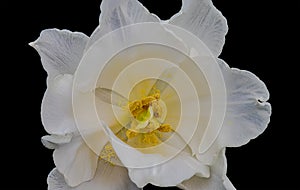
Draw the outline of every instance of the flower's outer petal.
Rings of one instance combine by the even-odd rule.
[[[49,190],[71,190],[71,186],[70,188],[66,183],[62,174],[60,173],[59,172],[55,167],[49,174],[47,179],[48,189]]]
[[[65,135],[47,135],[42,137],[41,140],[42,144],[47,148],[51,149],[55,149],[58,148],[59,145],[65,144],[70,142],[72,138],[72,135],[71,134],[67,134]]]
[[[249,142],[250,140],[255,138],[262,133],[266,128],[270,120],[271,110],[271,105],[266,102],[269,98],[269,93],[267,88],[263,82],[251,72],[234,69],[229,68],[227,64],[223,60],[218,60],[220,67],[222,71],[227,91],[227,109],[223,126],[220,133],[219,140],[223,147],[235,147],[243,145]]]
[[[98,157],[86,144],[80,136],[76,137],[73,137],[70,143],[59,146],[54,152],[53,156],[55,164],[59,172],[63,174],[68,185],[73,187],[78,185],[93,178],[97,167]]]
[[[236,190],[236,189],[227,176],[224,178],[223,184],[226,190]]]
[[[131,179],[137,186],[143,188],[146,184],[150,183],[154,185],[164,187],[171,186],[175,186],[179,184],[183,181],[189,179],[195,175],[208,178],[210,174],[208,166],[202,164],[196,159],[191,156],[186,154],[182,152],[170,160],[166,162],[152,167],[144,168],[129,168],[129,175]]]
[[[42,118],[42,122],[46,131],[50,134],[64,135],[72,132],[77,131],[75,120],[73,115],[72,104],[72,94],[73,76],[68,74],[60,75],[54,78],[52,82],[49,85],[45,93],[42,103],[42,108],[41,114]]]
[[[231,69],[223,60],[219,59],[218,61],[224,78],[227,92],[227,108],[222,128],[217,139],[209,149],[202,154],[197,155],[198,159],[207,164],[211,164],[212,160],[216,157],[221,149],[225,147],[236,147],[244,145],[261,134],[266,128],[270,120],[271,110],[271,105],[267,101],[269,98],[269,93],[264,83],[260,79],[250,72],[237,69]]]
[[[234,186],[233,186],[229,180],[226,175],[227,167],[227,163],[225,155],[225,147],[219,154],[217,158],[211,167],[211,174],[209,178],[202,178],[198,176],[194,176],[190,179],[185,181],[179,185],[177,186],[185,190],[235,190]]]
[[[127,170],[125,167],[115,166],[112,165],[103,161],[104,160],[100,160],[98,164],[98,168],[94,178],[91,181],[85,182],[78,186],[73,188],[68,186],[62,174],[56,169],[53,170],[49,175],[47,180],[48,184],[48,190],[100,190],[98,189],[105,190],[119,190],[123,189],[134,190],[138,190],[137,186],[132,182],[130,181]]]
[[[54,77],[59,74],[74,74],[75,71],[81,59],[87,42],[89,38],[85,34],[77,32],[71,32],[67,30],[48,29],[41,32],[40,37],[35,41],[29,44],[37,50],[41,58],[42,63],[44,68],[47,72],[50,78]]]
[[[221,12],[217,10],[210,0],[183,0],[183,3],[181,11],[172,17],[169,21],[170,24],[173,24],[183,28],[189,31],[195,35],[203,41],[217,58],[220,54],[222,50],[225,41],[225,36],[228,30],[227,22],[225,18],[221,13]]]
[[[93,33],[86,47],[86,50],[96,41],[106,34],[121,27],[137,23],[148,22],[158,22],[159,18],[155,15],[150,13],[138,0],[103,0],[101,6],[101,13],[99,23],[99,25]]]

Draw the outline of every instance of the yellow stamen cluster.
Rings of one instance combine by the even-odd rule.
[[[170,124],[162,124],[157,130],[161,132],[172,132],[173,130]]]
[[[159,145],[157,144],[161,143],[161,139],[160,141],[159,136],[156,132],[157,131],[153,131],[149,133],[143,135],[143,143],[149,145]]]
[[[132,102],[130,102],[128,106],[129,108],[130,113],[132,114],[134,118],[137,118],[139,114],[140,114],[146,111],[149,107],[152,101],[157,100],[160,98],[160,93],[158,92],[154,93],[156,94],[151,95],[141,99],[142,100],[136,100]]]
[[[133,101],[128,104],[129,111],[134,118],[131,122],[130,127],[126,129],[125,134],[125,138],[120,139],[132,146],[138,148],[145,148],[157,145],[161,143],[164,138],[163,133],[173,132],[171,125],[162,123],[164,119],[162,119],[164,110],[162,107],[162,103],[160,99],[160,93],[157,89],[153,94],[138,100]]]
[[[127,138],[130,139],[135,137],[139,134],[131,130],[127,130],[126,133]]]
[[[112,165],[116,165],[115,164],[112,160],[113,159],[118,159],[116,154],[111,144],[109,142],[108,145],[107,143],[100,154],[99,158],[100,158],[106,161]]]

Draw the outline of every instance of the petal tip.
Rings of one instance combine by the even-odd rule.
[[[32,42],[28,43],[28,45],[34,48],[35,48],[35,42]]]

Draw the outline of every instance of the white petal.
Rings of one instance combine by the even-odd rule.
[[[198,176],[195,176],[190,179],[185,181],[181,184],[180,183],[179,187],[186,190],[233,190],[235,189],[229,180],[226,175],[227,167],[227,163],[225,155],[225,149],[223,149],[220,153],[217,158],[214,162],[211,168],[211,176],[208,178],[202,178]]]
[[[74,74],[75,71],[82,57],[85,46],[89,38],[82,33],[75,32],[71,32],[67,30],[48,29],[41,32],[40,37],[35,41],[29,44],[36,49],[41,57],[41,60],[44,68],[47,72],[50,77],[53,77],[59,74]]]
[[[54,152],[53,156],[55,164],[59,172],[63,174],[68,185],[73,187],[78,185],[93,178],[97,167],[98,157],[85,143],[81,137],[73,137],[70,143],[63,145],[59,146]]]
[[[150,183],[154,185],[164,187],[171,186],[175,186],[179,184],[183,181],[189,179],[195,175],[203,177],[209,177],[210,174],[208,166],[202,164],[196,159],[191,156],[184,153],[181,153],[176,156],[170,160],[166,162],[152,167],[144,168],[129,168],[129,175],[132,181],[139,187],[143,187],[147,184]]]
[[[203,153],[199,154],[196,154],[197,159],[203,163],[208,165],[212,165],[213,161],[218,157],[218,155],[222,148],[223,148],[219,138],[217,138],[214,142],[209,148],[208,150]]]
[[[57,169],[55,169],[49,174],[48,179],[48,190],[100,190],[98,189],[105,190],[118,190],[122,189],[135,190],[140,189],[132,182],[131,182],[128,176],[128,173],[126,168],[118,166],[114,166],[110,164],[103,161],[99,161],[98,166],[98,168],[94,178],[90,181],[84,183],[76,187],[69,187],[66,183],[62,174],[59,173]]]
[[[55,167],[49,174],[47,179],[48,189],[49,190],[71,190],[71,186],[70,188],[66,183],[62,174],[58,172],[58,171]]]
[[[105,130],[107,135],[110,137],[110,141],[118,157],[124,166],[128,168],[140,168],[151,167],[165,162],[169,160],[178,154],[184,148],[182,145],[182,139],[177,138],[172,135],[166,142],[167,143],[162,143],[157,146],[150,147],[146,148],[137,149],[130,146],[122,141],[117,137],[115,135],[106,124],[102,122],[102,125]],[[178,146],[173,146],[176,142]]]
[[[223,147],[234,147],[243,145],[249,142],[249,140],[256,138],[259,135],[265,130],[270,120],[271,110],[271,105],[266,102],[269,98],[269,93],[264,83],[260,79],[250,72],[236,69],[230,69],[223,60],[219,60],[220,65],[224,78],[227,91],[227,109],[223,126],[221,130],[219,140]]]
[[[94,179],[91,182],[85,183],[80,188],[80,190],[87,190],[85,189],[91,190],[95,189],[96,190],[100,189],[107,190],[114,190],[127,189],[134,190],[139,189],[129,178],[127,169],[124,167],[118,166],[114,166],[102,160],[100,160],[98,166],[97,172]]]
[[[225,18],[221,13],[221,12],[216,9],[210,0],[183,0],[183,5],[181,11],[170,19],[169,23],[179,26],[191,32],[203,41],[216,57],[220,55],[222,49],[225,42],[225,36],[228,30],[227,22]]]
[[[213,175],[209,178],[208,179],[195,176],[179,185],[177,186],[180,188],[186,190],[226,190],[221,179],[214,175]]]
[[[64,135],[47,135],[42,137],[41,139],[42,143],[46,148],[53,149],[58,148],[59,145],[65,144],[70,142],[72,138],[72,135],[71,134],[68,134]]]
[[[116,137],[110,129],[103,122],[102,124],[104,128],[111,139],[111,143],[116,153],[121,161],[129,170],[129,175],[132,181],[140,188],[144,186],[149,183],[159,186],[174,186],[179,184],[184,180],[188,179],[194,175],[198,175],[204,177],[209,177],[209,168],[205,165],[200,162],[192,156],[190,151],[180,151],[180,147],[183,140],[176,137],[180,136],[172,137],[172,136],[165,142],[167,143],[162,143],[155,147],[148,148],[142,149],[137,149],[133,148],[126,144]],[[179,147],[174,146],[177,144]]]
[[[42,112],[41,110],[42,121],[45,129],[48,133],[53,134],[63,135],[77,131],[75,120],[73,115],[72,104],[72,92],[73,76],[66,74],[64,75],[60,75],[54,78],[54,80],[49,84],[48,88],[45,93],[42,103]]]
[[[227,91],[227,108],[225,117],[222,128],[217,139],[207,151],[202,154],[198,154],[197,157],[200,161],[207,164],[211,164],[213,160],[221,149],[225,147],[235,147],[243,145],[249,142],[250,140],[255,138],[265,130],[270,120],[271,110],[271,105],[266,102],[269,98],[269,93],[264,83],[253,74],[247,71],[229,68],[225,62],[219,59],[218,61],[223,74],[224,79]]]
[[[226,190],[236,190],[236,189],[228,178],[229,177],[225,177],[224,182],[223,180],[223,184]]]
[[[152,14],[137,0],[103,0],[101,6],[100,24],[96,29],[91,36],[90,40],[87,45],[86,49],[88,49],[95,41],[99,39],[106,34],[121,27],[123,27],[132,24],[146,22],[155,22],[160,21],[158,17]]]

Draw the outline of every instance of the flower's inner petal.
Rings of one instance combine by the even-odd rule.
[[[171,125],[173,130],[176,130],[181,118],[181,128],[177,131],[188,144],[194,132],[197,131],[197,138],[191,141],[194,142],[193,149],[195,153],[198,148],[202,137],[206,129],[208,120],[210,116],[210,92],[204,76],[200,74],[196,65],[190,68],[191,63],[186,57],[175,50],[171,50],[164,46],[151,44],[145,44],[126,49],[126,56],[123,52],[113,58],[105,67],[106,72],[102,72],[99,78],[98,86],[112,86],[112,90],[121,94],[130,101],[140,100],[146,97],[156,89],[161,91],[161,98],[166,105],[168,111],[166,115],[166,123]],[[122,114],[119,108],[102,103],[99,108],[106,110],[103,114],[99,111],[99,117],[110,126],[117,122],[125,127],[130,128],[130,116],[126,110]],[[128,142],[135,147],[141,147],[141,143],[135,143],[143,141],[144,138],[134,133],[127,134],[133,138]],[[161,143],[156,135],[151,134],[151,138],[147,140],[150,146],[156,145]],[[193,84],[184,73],[191,73],[193,81],[197,82],[201,88],[193,89]],[[179,98],[176,91],[169,86],[173,83],[184,95]],[[200,113],[195,106],[199,100],[201,101],[200,105],[203,110],[203,115],[199,116]],[[197,121],[197,117],[206,117],[200,126]],[[122,69],[113,79],[112,77],[116,69]],[[184,104],[186,108],[184,113],[181,113],[181,104]],[[176,65],[165,60],[171,59]],[[150,57],[160,57],[164,59],[155,59]],[[188,91],[197,91],[192,95]],[[148,125],[148,123],[143,123],[138,126]],[[134,57],[138,57],[142,60],[135,60]],[[143,111],[147,116],[147,109]],[[141,54],[136,54],[137,50]],[[186,87],[190,85],[190,90]],[[181,75],[175,72],[181,72]],[[113,73],[108,76],[107,73]]]
[[[91,126],[94,126],[102,120],[111,127],[118,122],[122,127],[127,126],[132,119],[132,113],[126,109],[101,101],[99,105],[106,104],[106,107],[99,106],[96,110],[98,114],[91,113],[96,103],[96,108],[98,105],[97,98],[95,103],[95,89],[99,87],[109,89],[119,93],[130,101],[141,100],[142,93],[138,93],[133,100],[129,97],[133,87],[145,79],[158,79],[166,69],[174,67],[178,72],[175,77],[160,79],[174,87],[180,98],[181,112],[190,117],[178,117],[179,123],[176,127],[168,123],[181,137],[186,143],[190,142],[195,130],[198,126],[198,120],[201,115],[209,117],[213,113],[208,109],[204,111],[200,101],[205,102],[210,106],[214,106],[213,99],[209,99],[212,94],[216,94],[218,85],[214,85],[216,82],[214,75],[216,70],[213,66],[215,62],[210,53],[199,39],[194,36],[187,37],[184,35],[190,35],[186,31],[174,28],[174,26],[166,26],[161,24],[147,23],[125,27],[110,34],[96,42],[94,46],[87,52],[82,60],[75,78],[74,86],[73,101],[79,109],[76,111],[81,113],[82,107],[90,107],[91,111],[75,115],[82,117],[81,120],[86,120],[80,126],[80,132]],[[208,121],[215,121],[203,127],[197,135],[197,142],[204,142],[202,146],[206,148],[213,142],[218,133],[218,124],[219,118],[214,117]],[[151,109],[144,111],[142,116],[138,120],[138,128],[143,129],[150,123],[157,127],[156,121],[152,119]],[[152,88],[153,84],[147,86],[143,86],[147,96]],[[88,99],[87,105],[80,105],[77,101],[81,99]],[[186,43],[182,43],[180,38],[188,41],[191,45],[190,49],[187,49]],[[93,118],[88,121],[82,116],[87,115]],[[199,143],[197,147],[193,147],[193,151],[197,151],[199,147]],[[169,130],[167,124],[163,130]],[[205,81],[209,78],[208,82],[202,82],[202,78]],[[125,135],[134,136],[134,134],[126,134],[125,130]],[[168,106],[166,114],[170,109]],[[199,105],[202,108],[200,113]],[[213,130],[206,130],[211,127]],[[158,145],[163,145],[166,143],[161,143]],[[165,118],[168,119],[168,113]],[[176,112],[173,117],[177,116]]]
[[[224,119],[226,108],[226,93],[225,86],[222,74],[218,64],[214,58],[211,53],[200,39],[193,35],[191,35],[181,28],[176,27],[172,25],[166,25],[166,27],[175,33],[175,35],[184,40],[185,44],[190,47],[189,52],[189,56],[193,64],[183,64],[179,67],[187,72],[189,77],[193,82],[197,91],[201,108],[200,117],[207,117],[204,121],[200,119],[201,125],[205,129],[203,134],[203,130],[197,130],[190,143],[189,144],[193,150],[194,153],[203,153],[208,150],[213,143],[216,139],[220,131]]]
[[[123,96],[117,92],[113,91],[109,89],[103,88],[97,88],[95,91],[95,93],[96,97],[100,99],[101,101],[114,105],[121,107],[127,106],[127,104],[129,100],[127,99]]]
[[[180,121],[180,124],[176,123],[174,129],[181,131],[186,131],[183,136],[187,143],[192,136],[194,131],[197,126],[197,120],[199,112],[198,102],[198,98],[194,88],[193,87],[191,82],[183,71],[181,70],[175,65],[165,60],[159,59],[150,58],[137,61],[131,64],[124,69],[119,75],[114,84],[113,89],[118,89],[119,92],[127,97],[129,96],[129,100],[131,100],[131,97],[138,98],[142,98],[147,95],[150,89],[153,85],[153,83],[149,82],[148,78],[154,78],[159,77],[162,71],[171,67],[177,68],[174,73],[170,73],[175,76],[169,78],[171,79],[165,82],[169,85],[174,86],[176,93],[172,92],[169,94],[164,95],[167,96],[173,96],[173,94],[180,93],[177,100],[177,104],[183,104],[186,112],[192,112],[191,117],[185,118],[180,117],[181,111],[177,111],[177,113],[171,114],[179,119],[174,120]],[[194,104],[185,105],[185,101],[192,101]],[[137,86],[136,83],[146,84]],[[131,86],[135,86],[133,90],[129,90],[133,87]],[[145,72],[144,68],[148,68]],[[176,126],[180,126],[178,130]]]
[[[121,125],[122,122],[116,122],[115,124],[109,125],[111,130],[122,140],[133,147],[138,148],[144,148],[159,145],[162,141],[162,139],[166,140],[169,135],[164,135],[164,133],[169,133],[173,131],[172,125],[165,123],[167,116],[167,105],[160,99],[161,95],[158,91],[152,95],[144,97],[140,100],[128,101],[128,105],[124,114],[128,115],[129,121]],[[140,86],[143,86],[143,84],[152,84],[148,86],[151,86],[155,83],[156,79],[149,79],[143,81],[139,83],[132,89],[131,94],[135,94],[139,92]],[[176,95],[175,90],[169,87],[168,90],[165,90],[164,97]],[[173,105],[173,109],[169,112],[173,113],[172,115],[177,115],[177,118],[180,118],[180,109],[175,110]],[[123,113],[115,111],[114,116],[118,117],[122,119]],[[177,100],[178,108],[180,108],[180,102],[178,97]],[[113,115],[107,115],[113,120],[110,121],[114,121]],[[174,123],[173,119],[173,125],[177,127],[178,123]],[[125,130],[121,129],[125,127]],[[105,118],[107,121],[108,117]],[[174,113],[178,112],[177,114]]]
[[[117,155],[123,164],[128,168],[140,168],[151,167],[155,165],[163,163],[167,161],[175,156],[182,151],[179,147],[181,146],[180,144],[186,145],[177,135],[176,138],[173,142],[169,143],[162,143],[157,146],[145,148],[134,148],[126,143],[125,143],[119,138],[119,134],[116,136],[105,123],[101,123],[111,139],[111,143]]]

